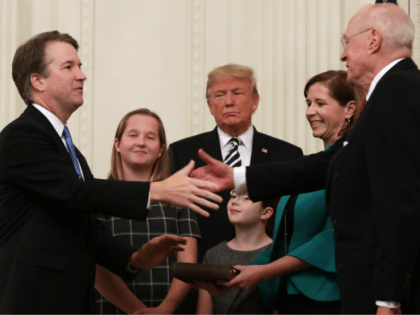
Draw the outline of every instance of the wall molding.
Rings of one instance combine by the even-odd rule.
[[[410,0],[409,3],[409,8],[410,16],[415,26],[415,37],[413,49],[413,57],[414,61],[418,64],[420,64],[420,0]]]
[[[94,100],[94,67],[95,45],[95,0],[81,0],[81,17],[80,52],[79,52],[83,65],[82,69],[88,79],[84,82],[84,105],[78,110],[80,123],[79,138],[80,148],[84,155],[89,165],[93,168],[94,160],[93,144],[94,138],[93,130],[94,124],[94,109],[95,105]]]
[[[188,72],[187,105],[186,110],[188,111],[187,118],[189,118],[190,124],[187,128],[187,134],[194,135],[203,132],[205,118],[202,104],[206,101],[202,94],[205,88],[203,81],[204,73],[204,37],[205,5],[204,1],[198,0],[190,0],[188,3],[187,13],[191,22],[187,27],[189,27],[189,36],[187,36],[190,44],[186,46],[189,51],[190,58],[188,62]]]
[[[7,124],[16,118],[17,114],[17,94],[15,85],[11,77],[11,65],[17,45],[18,17],[18,5],[17,1],[0,0],[0,62],[0,130],[4,128]]]

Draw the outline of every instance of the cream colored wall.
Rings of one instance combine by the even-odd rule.
[[[340,38],[350,17],[364,5],[373,4],[372,0],[130,0],[0,0],[0,129],[20,114],[25,107],[18,94],[11,79],[11,62],[17,45],[37,33],[55,29],[69,33],[78,40],[81,47],[79,54],[88,79],[85,86],[85,105],[70,118],[69,125],[75,142],[87,158],[96,177],[105,177],[109,169],[110,152],[117,123],[126,112],[141,107],[150,108],[160,115],[165,125],[169,142],[212,129],[215,123],[206,106],[205,95],[206,74],[215,67],[231,62],[252,66],[256,71],[261,98],[260,106],[252,119],[258,130],[283,139],[302,147],[307,154],[322,150],[322,141],[313,139],[305,118],[306,106],[303,95],[303,87],[308,78],[320,72],[332,69],[344,69],[339,59],[341,52]],[[413,18],[420,28],[420,0],[410,0],[410,7]],[[399,4],[408,12],[409,0],[400,0]],[[415,59],[419,61],[420,54],[415,49]]]

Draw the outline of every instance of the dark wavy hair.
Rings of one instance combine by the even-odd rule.
[[[360,88],[354,86],[347,82],[347,72],[340,70],[331,70],[316,75],[309,79],[305,86],[304,91],[305,99],[308,95],[309,88],[316,83],[324,83],[329,90],[329,94],[342,106],[346,106],[347,103],[351,101],[356,101],[356,109],[353,116],[350,119],[350,121],[345,123],[343,127],[340,131],[338,135],[341,137],[348,133],[353,126],[359,115],[359,110],[364,98],[364,94]]]
[[[49,42],[64,42],[68,43],[78,50],[78,42],[68,34],[57,32],[59,31],[49,31],[36,35],[20,45],[16,50],[12,64],[12,76],[19,93],[26,104],[32,103],[32,86],[30,80],[31,74],[38,74],[44,77],[48,77],[49,73],[47,67],[52,60],[46,56],[46,47]]]

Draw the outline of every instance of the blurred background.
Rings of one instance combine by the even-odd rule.
[[[193,135],[213,129],[216,124],[207,107],[205,96],[207,73],[216,67],[229,63],[251,66],[256,72],[258,88],[261,96],[259,107],[252,120],[258,130],[300,146],[307,155],[323,149],[322,141],[314,138],[305,117],[306,107],[303,91],[306,81],[315,74],[332,69],[346,69],[339,59],[342,50],[340,39],[350,18],[363,6],[373,4],[375,0],[0,0],[0,130],[19,115],[25,108],[11,77],[11,65],[14,53],[19,44],[38,33],[56,29],[70,34],[80,43],[79,53],[87,79],[84,91],[84,104],[71,118],[68,123],[74,142],[84,154],[96,177],[105,179],[110,167],[110,158],[113,139],[118,122],[129,111],[144,107],[154,110],[163,119],[169,143]],[[420,0],[398,0],[398,4],[409,14],[415,23],[417,37],[414,48],[414,60],[420,64],[419,30],[420,26]]]

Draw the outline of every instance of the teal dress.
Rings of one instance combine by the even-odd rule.
[[[326,204],[325,189],[314,192],[301,194],[297,197],[294,210],[294,227],[287,254],[302,259],[313,266],[288,274],[287,293],[290,295],[301,294],[313,300],[324,302],[340,300],[340,289],[338,283],[335,264],[334,231],[331,220],[326,211]],[[251,264],[260,265],[267,264],[286,255],[284,232],[279,230],[280,225],[286,205],[291,196],[285,196],[280,199],[276,214],[273,237],[273,247],[259,255]],[[270,306],[278,298],[281,276],[260,283],[260,290],[264,301]]]

